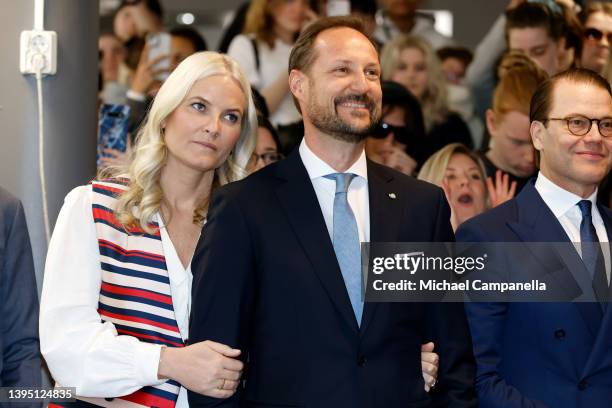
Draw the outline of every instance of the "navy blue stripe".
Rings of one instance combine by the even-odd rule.
[[[170,283],[168,277],[146,272],[139,271],[135,271],[131,269],[125,268],[107,263],[101,261],[102,270],[106,271],[120,274],[128,276],[142,278],[168,284]]]
[[[107,245],[100,245],[99,250],[101,255],[108,256],[123,262],[127,262],[149,267],[167,270],[165,261],[151,259],[135,254],[128,255],[121,252]]]
[[[143,392],[157,396],[171,401],[175,401],[177,398],[178,392],[174,394],[170,392],[162,390],[150,386],[146,386],[141,389],[142,393]]]
[[[99,293],[103,295],[113,299],[129,301],[145,304],[173,311],[173,305],[162,302],[137,296],[122,294],[115,293],[107,291],[103,289]]]
[[[94,218],[94,221],[108,225],[118,231],[128,235],[135,236],[140,236],[156,240],[161,240],[161,236],[152,235],[143,231],[141,232],[127,232],[122,225],[116,226],[108,221],[100,218]],[[113,210],[109,209],[109,208],[99,204],[92,204],[92,208],[96,208],[101,210],[105,212],[113,213]],[[154,228],[158,228],[158,223],[152,222],[149,224]]]
[[[172,327],[177,327],[177,323],[174,319],[170,319],[157,315],[145,312],[134,310],[114,307],[103,303],[99,301],[99,308],[108,312],[122,315],[142,318],[156,322],[168,325]]]
[[[145,338],[141,338],[141,341],[155,344],[159,344],[168,345],[172,347],[176,347],[171,343],[176,343],[180,344],[183,342],[181,338],[168,335],[150,330],[132,327],[114,323],[114,326],[119,330],[123,330],[132,332],[144,335],[155,336],[165,340],[167,342]]]
[[[92,185],[92,188],[93,192],[97,193],[114,198],[118,198],[117,197],[119,193],[118,193],[111,191],[105,189],[101,186]]]

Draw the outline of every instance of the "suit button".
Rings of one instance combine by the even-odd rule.
[[[364,355],[359,355],[357,361],[357,365],[360,367],[364,367],[367,360],[366,359]]]
[[[108,397],[103,399],[107,400],[106,401],[110,402],[114,400],[114,398]]]
[[[565,332],[563,329],[557,329],[554,333],[555,338],[560,340],[565,338],[566,333]]]
[[[587,387],[588,389],[588,382],[585,380],[583,380],[579,382],[578,387],[581,391],[586,389]]]

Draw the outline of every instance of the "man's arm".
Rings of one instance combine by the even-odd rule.
[[[252,242],[246,221],[235,196],[231,194],[236,186],[231,186],[232,190],[225,188],[215,194],[209,210],[208,221],[205,225],[192,262],[193,279],[189,343],[211,340],[242,350],[241,358],[246,363],[248,353],[250,324],[252,318],[255,289],[255,266]],[[241,391],[240,385],[235,395],[225,400],[216,399],[189,392],[189,407],[238,407]]]
[[[2,312],[1,325],[3,368],[0,374],[0,384],[5,387],[10,386],[25,386],[36,387],[41,385],[41,363],[39,351],[38,322],[38,304],[37,289],[31,247],[24,212],[21,203],[10,198],[6,201],[3,195],[0,213],[0,238],[4,242],[0,242],[0,308]]]
[[[462,304],[436,302],[427,304],[428,313],[427,318],[428,325],[427,332],[434,344],[440,360],[438,383],[431,393],[433,407],[477,407],[478,403],[474,386],[475,372],[475,365],[470,334],[464,310]],[[442,191],[440,189],[436,219],[435,234],[432,241],[437,242],[454,242],[454,236],[450,223],[450,209]]]
[[[518,389],[508,384],[500,374],[498,368],[502,359],[502,349],[505,327],[506,316],[508,305],[504,303],[466,302],[465,308],[472,337],[474,353],[477,365],[476,386],[481,408],[509,407],[522,408],[545,408],[545,404],[525,398]],[[464,242],[487,242],[492,240],[474,223],[468,222],[457,230],[457,241]]]

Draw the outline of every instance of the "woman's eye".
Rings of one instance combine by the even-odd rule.
[[[454,174],[450,173],[452,174],[447,174],[446,177],[447,180],[454,180],[456,178],[455,174]]]
[[[478,174],[473,174],[471,177],[472,179],[477,180],[481,180],[481,176]]]
[[[339,67],[334,70],[337,72],[342,73],[346,73],[348,72],[348,68],[344,67]]]
[[[200,112],[204,111],[206,108],[207,107],[203,104],[198,102],[195,102],[190,105],[194,108],[194,109]]]
[[[231,113],[225,115],[225,119],[232,123],[236,123],[240,121],[240,117],[237,114]]]

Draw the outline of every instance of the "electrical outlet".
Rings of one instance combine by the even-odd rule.
[[[31,74],[35,74],[40,66],[42,75],[54,75],[57,70],[57,33],[53,31],[30,30],[21,32],[20,41],[20,70],[23,75]]]

